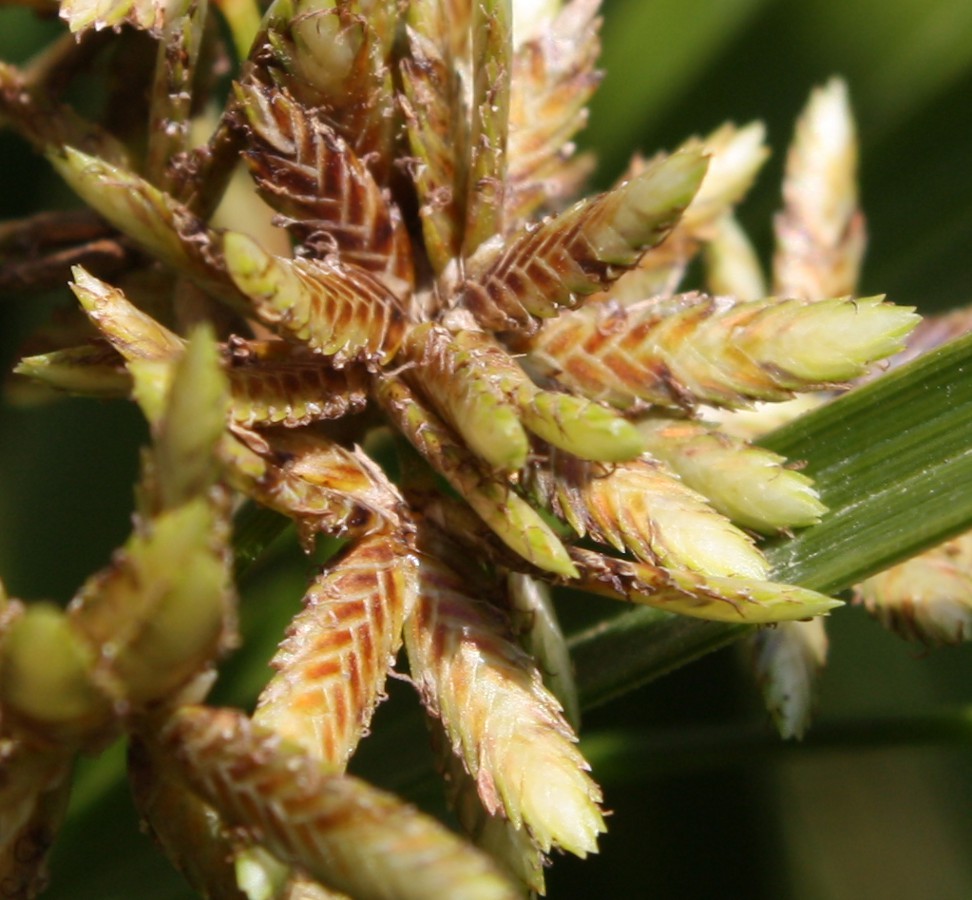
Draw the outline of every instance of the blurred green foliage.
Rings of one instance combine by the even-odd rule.
[[[779,202],[779,175],[792,124],[810,89],[835,73],[847,78],[860,123],[863,200],[872,241],[862,290],[929,310],[967,303],[972,274],[972,176],[972,3],[955,0],[606,0],[602,67],[607,73],[582,142],[599,154],[602,183],[618,174],[635,148],[648,154],[731,120],[765,120],[775,154],[743,209],[743,219],[768,257],[771,217]],[[813,732],[805,745],[777,749],[747,675],[732,650],[720,652],[590,714],[584,723],[593,753],[600,733],[654,736],[658,747],[639,764],[613,762],[608,748],[594,756],[613,816],[598,859],[559,859],[548,877],[551,897],[627,896],[817,900],[881,897],[947,900],[972,897],[972,818],[968,814],[972,769],[966,745],[902,746],[831,742],[815,753]],[[0,572],[12,596],[65,600],[127,535],[137,454],[145,430],[135,408],[76,399],[39,407],[0,406]],[[832,651],[821,694],[821,721],[925,714],[970,703],[972,659],[967,647],[923,655],[871,623],[860,610],[844,610],[831,621]],[[124,787],[113,780],[120,761],[117,747],[101,760],[89,761],[73,802],[77,813],[54,860],[51,898],[175,900],[191,895],[137,831]],[[295,607],[309,564],[285,541],[246,585],[245,629],[265,660]],[[9,134],[0,130],[1,214],[6,219],[67,198],[41,161]],[[7,372],[21,340],[54,306],[71,302],[66,292],[26,303],[0,297],[0,361]],[[58,28],[19,9],[1,8],[0,58],[18,60]],[[230,662],[221,696],[240,700],[257,687],[260,669]],[[366,757],[359,763],[384,782],[413,778],[410,760]],[[742,743],[718,743],[718,727],[766,738]],[[374,723],[379,731],[396,716],[397,696]]]

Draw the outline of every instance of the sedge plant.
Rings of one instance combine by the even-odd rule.
[[[785,737],[804,733],[826,647],[823,618],[842,604],[833,595],[859,580],[858,597],[884,621],[927,643],[962,641],[970,630],[965,510],[855,568],[817,569],[800,537],[854,533],[854,510],[820,460],[821,490],[802,465],[827,449],[828,399],[963,329],[963,322],[919,326],[913,309],[857,293],[865,236],[856,190],[856,145],[846,86],[835,79],[811,95],[788,154],[770,278],[734,213],[768,154],[761,124],[727,125],[651,157],[636,156],[614,186],[598,194],[586,188],[594,161],[573,147],[598,81],[598,1],[276,0],[265,10],[247,2],[39,2],[63,21],[64,33],[24,65],[0,65],[0,121],[41,153],[86,207],[7,223],[3,233],[4,282],[20,295],[66,283],[67,311],[17,363],[14,385],[135,402],[147,422],[130,537],[66,606],[0,596],[0,877],[10,896],[33,897],[44,889],[47,851],[64,815],[74,760],[124,740],[136,809],[161,850],[201,896],[240,898],[511,898],[543,893],[552,853],[593,854],[606,827],[602,792],[577,744],[580,710],[736,636],[746,639],[770,713]],[[272,672],[248,708],[207,700],[222,661],[240,652],[238,582],[288,522],[303,550],[322,559],[271,661]],[[457,829],[346,771],[393,676],[413,685]],[[557,620],[564,590],[636,607],[567,640]],[[104,113],[88,117],[66,100],[73,80],[97,77]],[[893,374],[845,397],[872,410],[896,389]],[[883,575],[879,569],[947,536],[952,542]],[[963,349],[925,365],[950,377]]]

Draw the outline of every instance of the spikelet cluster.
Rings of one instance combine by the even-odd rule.
[[[0,879],[32,897],[44,879],[44,853],[19,852],[60,820],[72,757],[127,733],[134,799],[160,846],[201,895],[222,897],[511,898],[544,891],[543,868],[553,850],[591,854],[604,827],[601,792],[577,746],[578,699],[549,588],[560,585],[709,620],[780,626],[779,640],[839,601],[773,579],[756,537],[814,524],[825,513],[808,477],[714,424],[714,410],[744,409],[849,382],[901,348],[917,317],[878,298],[851,298],[864,227],[848,183],[844,206],[815,215],[804,206],[837,176],[820,171],[814,113],[800,127],[788,174],[773,298],[733,213],[767,155],[761,125],[728,126],[650,159],[636,159],[614,189],[580,197],[590,161],[572,146],[597,80],[599,0],[274,0],[262,18],[246,3],[62,0],[59,13],[73,35],[24,69],[0,64],[0,120],[31,143],[93,211],[78,223],[53,213],[49,232],[81,235],[49,246],[30,222],[18,227],[36,256],[70,260],[76,319],[56,344],[19,362],[18,375],[59,391],[136,400],[150,425],[132,537],[65,610],[0,598],[0,760],[16,777],[0,782]],[[324,535],[345,543],[311,581],[252,714],[205,705],[216,664],[236,643],[231,512],[243,499],[291,519],[307,551]],[[431,817],[345,773],[395,667],[415,685],[465,841]],[[151,37],[159,55],[136,73],[151,100],[146,121],[129,114],[91,123],[58,100],[55,81],[89,63],[87,41],[106,28],[120,46]],[[203,64],[221,54],[237,59],[223,108]],[[381,429],[399,454],[394,479],[361,448]],[[685,271],[702,254],[706,289],[679,292]],[[17,269],[25,286],[44,286],[44,268]],[[782,650],[764,642],[762,667],[775,673]],[[818,643],[797,660],[818,665]]]
[[[832,303],[831,296],[855,294],[864,255],[867,225],[858,203],[856,178],[857,142],[846,86],[835,79],[813,93],[799,121],[787,159],[783,189],[784,207],[775,220],[776,247],[772,270],[774,292],[813,304]],[[869,578],[855,589],[853,597],[884,625],[908,639],[927,645],[950,644],[970,639],[972,592],[969,535],[963,535]],[[746,641],[755,673],[771,716],[783,737],[801,737],[809,725],[814,703],[815,681],[827,658],[826,622],[819,620],[783,623],[776,629],[760,631]],[[689,483],[716,474],[716,466],[706,474],[694,465],[691,449],[699,441],[718,441],[724,448],[741,439],[759,436],[834,396],[832,392],[802,395],[791,402],[720,413],[722,432],[709,434],[696,423],[659,421],[650,432],[670,439],[653,439],[649,448],[669,461]],[[971,328],[967,309],[923,320],[907,339],[906,348],[890,357],[883,369],[894,368],[962,334]],[[798,471],[780,472],[790,485],[765,497],[768,509],[779,511],[797,501],[809,517],[822,513],[809,484]],[[773,455],[752,447],[747,454],[723,455],[727,464],[774,465]],[[717,506],[734,501],[720,492],[741,479],[726,479],[722,488],[701,488]],[[748,526],[765,533],[767,524],[753,518]],[[753,273],[745,272],[738,290],[753,282]],[[791,525],[804,524],[793,506]],[[727,509],[722,506],[735,521],[746,521]],[[803,481],[802,496],[794,487]],[[749,494],[749,510],[756,509]]]

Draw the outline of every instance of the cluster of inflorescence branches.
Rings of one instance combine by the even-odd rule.
[[[81,306],[44,351],[21,360],[18,372],[61,391],[134,398],[150,423],[131,538],[65,609],[0,598],[0,761],[0,871],[15,896],[33,896],[43,882],[43,846],[62,814],[72,758],[128,733],[132,786],[141,814],[167,854],[202,894],[215,897],[512,897],[543,889],[543,864],[554,847],[585,856],[603,829],[600,792],[575,744],[576,696],[548,588],[559,584],[696,617],[755,624],[793,622],[756,638],[770,702],[789,733],[803,728],[806,694],[793,689],[822,659],[820,616],[838,601],[773,580],[754,538],[812,524],[825,512],[808,479],[780,457],[751,445],[729,412],[848,382],[901,348],[917,317],[878,298],[852,299],[864,237],[854,184],[853,131],[840,83],[815,94],[790,155],[771,297],[733,212],[766,155],[760,126],[728,127],[650,160],[636,159],[615,189],[574,202],[590,163],[571,146],[597,82],[597,0],[514,4],[507,0],[276,0],[261,20],[247,3],[218,2],[224,30],[203,1],[63,0],[59,13],[73,32],[23,68],[0,66],[0,119],[30,140],[94,212],[51,215],[14,228],[31,259],[7,262],[6,285],[46,286],[73,262],[70,286]],[[346,542],[309,587],[253,713],[204,705],[216,663],[236,642],[230,515],[243,497],[292,519],[307,550],[324,534]],[[459,822],[480,850],[395,798],[343,773],[404,644],[407,672],[428,713],[433,745]],[[61,101],[64,85],[98,59],[105,74],[105,122],[84,121]],[[395,481],[364,450],[382,435],[398,449]],[[709,292],[676,293],[689,263],[702,253]],[[217,71],[232,54],[225,31],[241,61],[222,108]],[[147,117],[119,100],[139,89],[150,96]]]

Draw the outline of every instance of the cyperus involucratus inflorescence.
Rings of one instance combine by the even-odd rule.
[[[878,298],[825,297],[784,284],[780,298],[763,298],[749,247],[731,214],[765,157],[761,126],[727,127],[632,167],[613,190],[576,201],[590,162],[571,146],[596,83],[598,0],[518,4],[500,0],[277,0],[258,24],[246,4],[217,4],[242,59],[221,110],[207,61],[229,52],[205,3],[62,2],[59,12],[75,34],[23,68],[0,67],[0,116],[35,145],[99,217],[87,223],[112,250],[110,281],[90,243],[74,247],[71,288],[87,318],[62,345],[20,362],[20,373],[69,392],[134,398],[150,423],[132,536],[106,568],[88,580],[68,609],[2,600],[2,757],[16,787],[0,785],[3,872],[29,897],[42,882],[43,855],[17,851],[57,820],[72,757],[127,731],[135,801],[164,850],[206,896],[509,897],[543,889],[543,865],[553,849],[590,854],[603,827],[600,792],[575,744],[576,699],[548,585],[565,585],[695,617],[758,624],[810,619],[839,604],[807,589],[773,582],[754,536],[810,525],[825,512],[806,476],[699,415],[701,408],[737,409],[847,382],[899,349],[917,317]],[[230,516],[244,498],[291,518],[307,550],[323,534],[345,543],[310,584],[252,714],[204,704],[216,663],[236,642]],[[433,745],[458,819],[484,853],[397,799],[343,773],[399,656],[428,713]],[[148,120],[116,112],[111,128],[83,120],[58,100],[55,84],[101,51],[106,26],[122,47],[153,37],[158,58],[134,71],[151,95]],[[777,272],[837,272],[853,253],[818,259],[811,217],[788,205]],[[703,249],[713,293],[677,293],[688,263]],[[394,480],[364,449],[381,438],[398,449]],[[859,240],[853,203],[845,240]],[[240,158],[251,180],[230,182]]]

